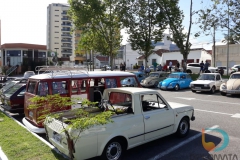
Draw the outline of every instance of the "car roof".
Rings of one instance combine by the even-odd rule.
[[[187,76],[187,73],[183,72],[174,72],[170,74],[186,74]]]
[[[145,88],[131,87],[120,87],[118,88],[109,88],[104,90],[107,92],[112,91],[112,92],[116,91],[114,92],[127,92],[131,94],[147,93],[149,93],[155,92],[155,93],[158,91],[151,89]]]

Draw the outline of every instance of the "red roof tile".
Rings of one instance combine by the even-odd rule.
[[[2,45],[1,46],[0,48],[4,49],[19,48],[29,49],[42,50],[47,50],[47,46],[45,45],[30,44],[24,43],[6,43]]]

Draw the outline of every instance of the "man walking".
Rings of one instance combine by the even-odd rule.
[[[170,61],[169,64],[169,70],[171,74],[172,65],[172,61]]]
[[[200,64],[200,73],[203,73],[204,72],[203,67],[204,69],[204,65],[203,60]]]

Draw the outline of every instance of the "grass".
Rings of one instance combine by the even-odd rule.
[[[65,160],[65,158],[64,158],[49,147],[44,143],[34,136],[28,131],[24,128],[19,125],[13,120],[5,115],[1,110],[0,112],[0,145],[4,153],[5,153],[9,160],[61,160]]]

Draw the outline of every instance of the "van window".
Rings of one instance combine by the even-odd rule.
[[[56,82],[52,82],[52,86],[53,90],[52,94],[67,94],[68,93],[67,82],[65,81],[54,81]]]
[[[38,82],[32,81],[29,82],[29,83],[27,92],[30,93],[35,94],[35,87],[37,83]]]
[[[124,87],[138,87],[138,84],[135,78],[136,77],[120,77],[121,86]]]
[[[71,84],[72,90],[72,94],[77,94],[86,93],[87,84],[87,80],[72,80],[72,84],[71,82],[72,86]]]
[[[49,94],[48,92],[49,88],[48,90],[48,86],[47,82],[40,82],[38,85],[38,90],[37,95],[41,96],[45,96]]]
[[[117,88],[117,83],[116,79],[112,78],[106,78],[105,80],[106,88]]]

